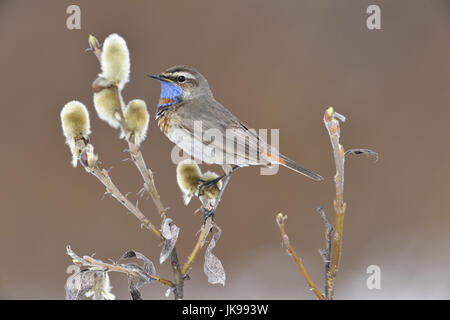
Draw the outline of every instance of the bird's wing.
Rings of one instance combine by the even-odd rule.
[[[276,163],[287,167],[310,178],[318,181],[324,179],[313,171],[305,168],[292,160],[279,153],[277,149],[268,144],[257,135],[256,131],[250,129],[228,110],[217,102],[212,97],[208,99],[201,99],[197,101],[191,101],[188,103],[180,106],[176,112],[178,119],[178,125],[190,136],[198,141],[199,139],[195,136],[196,126],[195,121],[199,121],[203,132],[203,139],[200,141],[203,146],[209,146],[220,152],[228,158],[223,158],[222,162],[210,162],[208,163],[227,164],[236,164],[242,166],[249,165]],[[215,131],[221,135],[219,140],[215,138],[209,140],[208,135],[209,130]],[[216,137],[215,133],[210,135]],[[234,162],[229,160],[234,158]],[[227,145],[234,147],[227,147]]]
[[[244,161],[248,164],[267,164],[267,161],[259,156],[261,150],[267,150],[267,143],[259,138],[255,130],[250,129],[227,109],[211,97],[206,98],[204,97],[180,105],[176,112],[180,126],[196,139],[194,131],[199,130],[200,126],[203,134],[202,144],[209,146],[229,157],[234,157],[237,153],[237,162]],[[215,138],[220,134],[222,139]]]

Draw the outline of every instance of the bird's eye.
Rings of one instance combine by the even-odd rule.
[[[177,80],[180,84],[181,83],[185,82],[186,79],[185,76],[178,76]]]

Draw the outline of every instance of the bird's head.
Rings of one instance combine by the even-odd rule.
[[[172,105],[184,100],[188,100],[194,98],[204,95],[212,95],[208,82],[205,77],[193,68],[186,66],[174,66],[159,74],[149,75],[149,77],[159,80],[161,84],[161,95],[158,103],[158,107],[162,107]]]

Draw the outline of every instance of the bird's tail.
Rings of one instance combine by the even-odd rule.
[[[279,153],[276,155],[269,152],[264,152],[263,155],[268,158],[269,161],[273,163],[273,162],[278,163],[292,170],[302,174],[314,180],[319,181],[323,180],[323,177],[313,171],[309,169],[305,168],[294,161]]]

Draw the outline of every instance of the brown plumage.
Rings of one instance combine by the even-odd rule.
[[[158,79],[167,90],[161,92],[160,102],[156,116],[161,129],[169,139],[194,157],[207,163],[242,166],[279,164],[298,172],[314,180],[324,180],[321,176],[311,170],[307,169],[281,154],[260,138],[255,131],[251,130],[227,109],[214,99],[207,80],[196,70],[187,66],[175,66],[158,75],[152,75],[151,77]],[[220,133],[224,139],[204,139],[200,140],[194,135],[195,123],[201,121],[202,132],[213,132]],[[192,138],[201,144],[202,149],[198,150],[189,143],[180,142],[183,138],[187,140]],[[227,151],[227,143],[233,143],[237,137],[237,147]],[[214,158],[207,154],[212,147],[220,156]],[[165,103],[171,98],[174,103]],[[178,92],[180,95],[167,96]]]

